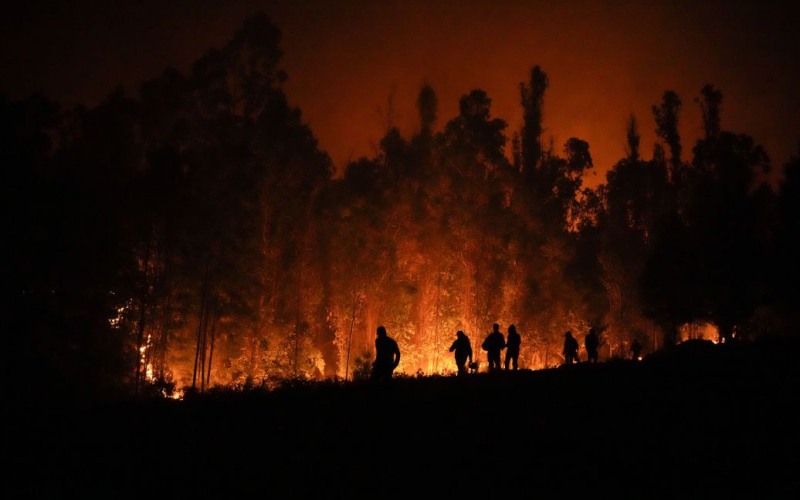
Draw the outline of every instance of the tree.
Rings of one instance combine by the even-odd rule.
[[[679,115],[682,105],[681,100],[674,91],[665,91],[662,98],[662,102],[660,106],[653,106],[652,111],[655,117],[657,127],[656,132],[657,136],[667,144],[670,152],[671,176],[680,182],[681,170],[681,161],[682,150],[681,139],[678,130]]]
[[[541,139],[543,131],[543,118],[544,96],[549,84],[549,79],[545,72],[537,65],[532,68],[528,83],[520,83],[521,100],[523,111],[523,124],[521,136],[521,155],[523,167],[530,173],[535,169],[541,157],[542,152]]]
[[[760,266],[766,257],[765,241],[758,241],[759,228],[770,225],[771,221],[759,219],[760,204],[768,201],[770,190],[764,185],[762,194],[754,190],[757,173],[766,173],[770,165],[769,159],[762,147],[755,144],[751,137],[720,130],[719,114],[722,94],[708,85],[701,90],[703,97],[701,101],[706,137],[698,142],[694,149],[693,165],[696,172],[691,188],[691,195],[685,209],[686,219],[697,247],[697,258],[702,267],[694,279],[701,287],[710,319],[719,327],[720,335],[728,341],[732,341],[735,327],[742,328],[759,303],[763,301]]]
[[[638,130],[638,122],[635,115],[632,113],[628,118],[626,134],[628,159],[632,162],[639,161],[639,154],[640,136]]]

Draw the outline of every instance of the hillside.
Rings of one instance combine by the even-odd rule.
[[[445,496],[572,496],[592,490],[599,496],[730,497],[752,492],[763,497],[796,497],[798,486],[797,466],[800,372],[794,358],[797,344],[777,343],[719,346],[697,342],[685,344],[637,362],[613,362],[540,371],[443,378],[402,378],[385,387],[362,383],[296,383],[271,392],[222,390],[184,400],[119,401],[15,412],[7,431],[22,444],[19,460],[10,468],[13,489],[30,493],[106,497],[275,496],[351,497],[355,495],[420,497]]]

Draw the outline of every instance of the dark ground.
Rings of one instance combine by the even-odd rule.
[[[689,343],[638,362],[613,362],[543,371],[465,377],[394,380],[390,386],[324,384],[291,386],[274,392],[219,392],[182,401],[160,400],[70,404],[15,411],[6,407],[5,439],[12,463],[4,467],[13,496],[129,498],[194,497],[409,497],[567,497],[584,496],[632,498],[672,497],[677,498],[799,498],[800,363],[796,362],[798,343],[771,343],[725,346]]]

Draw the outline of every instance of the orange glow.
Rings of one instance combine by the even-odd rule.
[[[165,8],[159,13],[144,5],[115,6],[112,17],[108,11],[85,8],[69,22],[20,23],[0,50],[12,79],[5,79],[3,91],[15,98],[40,88],[69,107],[79,102],[95,104],[120,82],[133,94],[142,82],[172,65],[185,71],[207,48],[223,46],[244,19],[257,10],[264,10],[282,31],[283,65],[289,76],[286,87],[291,102],[298,106],[338,168],[348,159],[370,154],[384,131],[388,93],[395,87],[393,122],[406,134],[417,126],[414,104],[421,82],[429,82],[440,95],[439,127],[456,112],[458,97],[475,88],[486,89],[493,101],[493,114],[508,121],[512,132],[521,125],[518,85],[534,64],[540,64],[552,79],[545,110],[546,135],[554,135],[557,147],[573,135],[589,141],[601,183],[605,171],[623,154],[625,116],[635,111],[642,126],[642,152],[649,157],[654,140],[651,107],[666,89],[675,90],[684,101],[680,133],[688,146],[700,135],[699,111],[692,101],[704,84],[712,82],[725,92],[724,120],[728,129],[748,132],[766,147],[777,164],[786,160],[796,147],[795,131],[800,129],[800,104],[796,91],[798,80],[794,19],[781,3],[731,4],[722,9],[713,3],[635,2],[482,2],[302,2],[280,0],[271,2],[222,3],[198,9]],[[36,39],[36,57],[29,57],[29,39]]]

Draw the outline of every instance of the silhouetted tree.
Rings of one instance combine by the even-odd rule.
[[[708,85],[701,90],[704,98],[700,101],[707,135],[693,148],[695,176],[691,186],[691,196],[685,208],[685,217],[696,245],[696,258],[702,267],[693,281],[699,285],[711,320],[718,326],[722,337],[730,342],[735,327],[742,328],[763,298],[763,288],[760,283],[761,267],[765,258],[765,242],[758,239],[759,229],[772,222],[759,219],[759,204],[768,202],[769,188],[764,186],[767,191],[760,193],[756,184],[757,175],[768,171],[770,163],[765,151],[747,136],[720,130],[719,111],[723,95]]]
[[[763,307],[775,312],[787,326],[795,316],[798,234],[796,158],[787,165],[779,198],[761,181],[770,164],[765,151],[748,136],[724,131],[720,118],[722,93],[707,84],[699,97],[705,135],[694,147],[692,163],[684,162],[678,126],[681,100],[670,90],[654,108],[657,142],[651,160],[644,160],[636,117],[627,119],[625,156],[607,172],[604,186],[586,189],[583,178],[595,167],[588,142],[570,137],[560,150],[544,139],[543,112],[549,79],[538,65],[520,87],[523,127],[511,137],[511,162],[506,154],[507,122],[492,115],[490,96],[478,88],[459,98],[458,114],[437,131],[438,99],[431,85],[423,84],[416,100],[420,129],[407,138],[389,119],[373,155],[348,162],[336,178],[329,159],[284,93],[279,30],[262,13],[247,19],[229,42],[202,55],[186,74],[170,67],[131,96],[119,88],[96,106],[64,110],[39,95],[15,103],[0,99],[0,160],[3,164],[3,222],[13,246],[3,246],[0,314],[19,368],[42,359],[42,378],[59,378],[66,386],[161,391],[173,382],[203,390],[213,383],[273,384],[275,378],[349,375],[355,360],[372,350],[376,326],[385,324],[403,351],[403,368],[439,371],[454,368],[443,339],[460,330],[478,339],[492,323],[515,324],[526,334],[519,360],[524,367],[552,364],[551,354],[560,352],[561,332],[607,324],[608,348],[627,351],[625,343],[657,325],[668,343],[677,342],[681,326],[701,321],[714,323],[727,341],[748,332]]]
[[[532,68],[528,82],[520,83],[520,89],[523,112],[523,126],[521,134],[521,155],[523,168],[530,173],[535,169],[541,157],[542,150],[541,141],[543,130],[543,118],[544,96],[549,84],[549,79],[545,72],[537,65]]]
[[[626,133],[628,159],[633,162],[638,161],[639,155],[640,136],[638,130],[638,122],[634,114],[631,114],[628,119]]]
[[[669,149],[670,153],[671,173],[676,179],[680,179],[680,169],[682,150],[681,139],[678,131],[679,115],[682,105],[681,100],[674,91],[666,91],[663,95],[661,105],[652,107],[652,111],[655,117],[657,127],[656,132],[657,136],[662,139]]]

